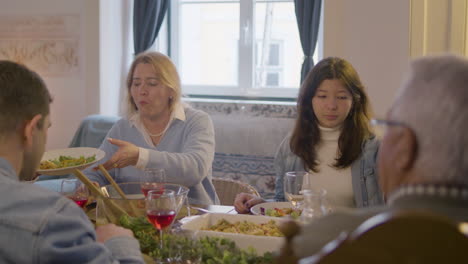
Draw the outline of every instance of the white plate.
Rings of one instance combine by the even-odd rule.
[[[223,218],[232,223],[245,220],[257,224],[266,223],[271,220],[275,221],[277,224],[284,223],[284,219],[274,217],[233,214],[209,213],[194,217],[189,220],[184,222],[181,227],[182,229],[195,231],[195,237],[203,237],[207,236],[212,237],[218,237],[227,238],[233,240],[240,249],[247,249],[252,246],[260,256],[266,252],[279,252],[280,248],[285,242],[283,237],[263,236],[229,233],[206,230],[201,230],[202,228],[206,228],[217,223],[221,219]]]
[[[42,161],[47,160],[55,159],[61,156],[70,156],[75,158],[79,158],[80,156],[84,156],[86,158],[90,156],[96,155],[94,161],[85,164],[74,166],[62,168],[55,169],[41,170],[37,170],[37,173],[47,175],[63,175],[73,173],[74,169],[78,169],[81,170],[99,161],[105,157],[105,152],[101,150],[96,148],[82,147],[75,148],[58,149],[45,152],[42,158]]]
[[[281,209],[282,208],[291,208],[293,207],[291,203],[289,202],[268,202],[266,203],[261,203],[254,206],[250,208],[251,213],[255,215],[263,215],[261,212],[261,208],[264,208],[265,212],[266,212],[267,209],[272,209],[277,208]]]

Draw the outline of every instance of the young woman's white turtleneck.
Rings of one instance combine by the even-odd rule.
[[[352,185],[351,166],[344,169],[338,169],[333,166],[336,162],[338,151],[338,141],[341,131],[341,127],[333,128],[326,128],[319,126],[321,134],[321,141],[317,146],[317,157],[319,164],[318,168],[319,172],[314,172],[310,171],[311,174],[310,179],[312,186],[325,189],[327,193],[326,197],[329,204],[333,207],[355,207],[354,196]]]

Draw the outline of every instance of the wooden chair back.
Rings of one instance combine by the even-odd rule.
[[[421,211],[401,211],[380,214],[369,219],[362,224],[353,232],[348,235],[344,234],[334,241],[325,246],[319,254],[302,260],[298,263],[305,264],[321,264],[354,263],[364,264],[371,263],[409,263],[413,264],[444,263],[468,263],[468,237],[460,229],[460,225],[443,216]]]
[[[246,183],[240,181],[224,178],[213,177],[212,181],[214,186],[217,194],[219,198],[221,205],[234,205],[234,200],[237,194],[242,192],[247,193],[253,194],[259,196],[261,196],[256,189],[252,186]]]

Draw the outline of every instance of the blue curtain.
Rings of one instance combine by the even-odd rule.
[[[154,42],[157,36],[159,31],[165,15],[167,11],[170,0],[134,0],[134,13],[133,22],[134,46],[135,56],[140,53],[146,51]]]
[[[304,59],[301,70],[301,84],[307,74],[314,65],[314,62],[312,57],[315,49],[317,40],[320,20],[320,13],[322,0],[295,0],[295,10],[298,26],[301,44],[304,55]]]

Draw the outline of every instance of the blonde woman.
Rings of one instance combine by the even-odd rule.
[[[161,168],[165,169],[168,182],[184,185],[190,189],[189,197],[201,203],[210,204],[219,203],[211,180],[212,164],[214,156],[214,130],[212,122],[208,114],[190,107],[181,102],[181,88],[179,76],[175,66],[167,56],[158,52],[148,52],[138,55],[132,64],[127,78],[128,104],[128,116],[120,120],[112,127],[100,148],[107,153],[103,165],[117,182],[128,182],[137,181],[145,168]],[[100,172],[88,168],[87,176],[101,185],[110,184]]]

